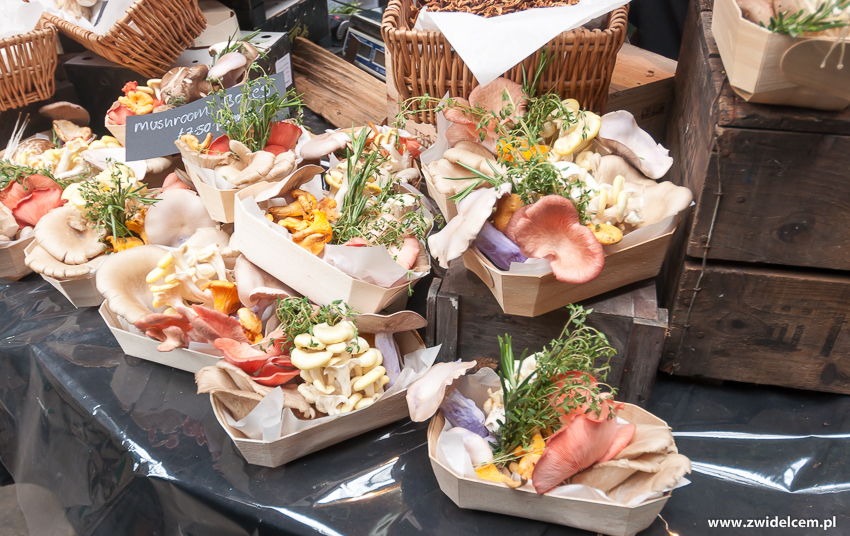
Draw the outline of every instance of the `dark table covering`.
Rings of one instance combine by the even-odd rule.
[[[104,535],[345,535],[588,534],[583,532],[524,519],[459,509],[439,489],[426,454],[426,423],[398,422],[275,469],[248,465],[216,421],[207,396],[197,396],[191,374],[123,355],[95,308],[76,310],[36,274],[21,281],[0,286],[0,459],[11,471],[33,536],[59,534]],[[693,460],[692,485],[674,492],[662,514],[672,533],[683,535],[719,533],[707,527],[709,518],[780,518],[837,519],[836,534],[850,534],[847,504],[850,472],[845,462],[850,456],[849,397],[739,384],[708,386],[659,376],[649,408],[676,430],[678,447]],[[824,534],[823,529],[762,529],[739,530],[745,534]],[[668,534],[659,518],[645,534]]]

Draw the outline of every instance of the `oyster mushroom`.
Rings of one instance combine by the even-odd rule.
[[[60,101],[40,107],[39,113],[52,120],[66,120],[80,127],[87,127],[90,122],[90,114],[82,106],[65,101]]]
[[[0,235],[11,238],[16,235],[20,228],[15,219],[10,209],[4,205],[0,204]]]
[[[506,183],[496,188],[486,188],[473,191],[457,205],[457,216],[450,221],[439,233],[433,234],[428,238],[428,244],[432,255],[437,258],[442,267],[448,268],[448,262],[462,255],[469,245],[478,235],[485,223],[489,218],[498,199],[505,195],[510,195],[511,183]]]
[[[646,132],[638,126],[632,114],[623,110],[605,114],[602,118],[602,124],[597,137],[601,143],[615,154],[620,155],[650,178],[658,179],[664,176],[673,164],[673,158],[669,156],[669,151],[659,144]]]
[[[55,258],[40,245],[36,245],[26,256],[25,263],[33,271],[49,277],[60,279],[70,279],[84,276],[90,273],[102,259],[97,259],[88,263],[73,265],[63,263]]]
[[[300,149],[300,156],[305,160],[318,160],[326,156],[331,153],[344,148],[351,140],[349,133],[342,131],[332,131],[317,136],[306,143]]]
[[[14,216],[20,227],[35,226],[39,221],[43,217],[52,210],[61,206],[66,202],[61,199],[62,190],[54,188],[49,188],[45,189],[37,189],[30,194],[19,201],[12,210]]]
[[[209,71],[208,78],[214,80],[214,85],[226,89],[237,85],[241,83],[245,80],[249,63],[247,58],[240,52],[231,52],[222,55]]]
[[[145,219],[145,231],[150,243],[171,247],[178,247],[189,239],[199,228],[210,227],[216,227],[216,222],[211,219],[203,202],[198,195],[188,190],[177,189],[163,192],[158,196],[160,200],[148,209]]]
[[[107,256],[97,271],[96,282],[97,289],[104,297],[112,311],[132,324],[153,312],[148,305],[152,303],[153,295],[146,280],[148,273],[155,268],[162,257],[168,252],[164,249],[150,244],[129,249],[116,254]]]
[[[101,239],[105,233],[101,231],[97,231],[88,226],[86,220],[81,213],[71,207],[60,207],[46,214],[35,226],[35,233],[36,239],[42,248],[60,262],[72,265],[80,265],[101,254],[105,250],[105,246]]]
[[[572,202],[559,195],[549,195],[542,198],[533,204],[524,206],[512,215],[505,234],[518,245],[523,255],[532,258],[549,258],[552,271],[558,281],[573,284],[581,284],[591,281],[601,273],[604,265],[604,253],[603,248],[590,229],[581,224],[575,207]]]
[[[434,364],[426,373],[409,386],[406,396],[411,420],[415,422],[422,422],[430,418],[441,405],[446,394],[446,390],[450,388],[456,380],[476,366],[475,362],[459,362],[455,362]]]
[[[262,310],[279,297],[298,296],[295,291],[249,261],[245,256],[241,255],[236,261],[233,273],[241,303],[248,307]]]
[[[627,479],[621,484],[611,490],[607,495],[612,499],[622,504],[628,504],[634,499],[642,495],[664,492],[674,487],[684,475],[691,472],[691,464],[688,458],[679,454],[669,454],[661,463],[660,471],[654,473],[638,472]]]
[[[634,460],[617,459],[595,464],[591,467],[578,473],[569,479],[569,483],[584,485],[598,489],[606,493],[624,481],[633,474],[639,471],[650,473],[655,473],[660,470],[662,461],[666,458],[666,454],[647,453]]]

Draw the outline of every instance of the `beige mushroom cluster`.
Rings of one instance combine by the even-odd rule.
[[[596,464],[570,478],[568,483],[585,485],[604,491],[611,499],[626,505],[634,498],[651,493],[659,493],[673,488],[684,475],[691,472],[691,464],[688,458],[678,453],[670,429],[664,425],[636,424],[636,431],[630,443],[612,460]]]
[[[101,241],[105,234],[102,230],[96,230],[83,214],[72,206],[67,205],[52,210],[43,216],[36,225],[34,231],[36,244],[26,258],[26,265],[35,272],[57,279],[69,279],[86,276],[99,266],[103,259],[102,254],[105,250],[105,244]]]
[[[212,282],[229,282],[232,287],[232,297],[238,300],[235,286],[232,281],[232,274],[228,272],[217,243],[201,246],[187,243],[163,255],[155,268],[148,273],[146,281],[153,296],[152,308],[156,309],[165,306],[175,309],[179,307],[187,307],[192,303],[198,303],[210,308],[216,304],[216,293],[209,287]]]
[[[311,332],[301,333],[294,338],[294,347],[291,352],[291,364],[301,370],[301,376],[305,383],[299,385],[298,390],[305,399],[320,411],[329,415],[346,413],[369,406],[379,399],[390,380],[383,365],[383,356],[380,350],[371,347],[365,339],[358,337],[354,322],[344,321],[332,326],[325,323],[314,326]]]

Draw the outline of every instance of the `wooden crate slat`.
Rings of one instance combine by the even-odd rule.
[[[687,261],[680,284],[682,291],[671,308],[670,334],[662,358],[662,369],[678,374],[850,394],[850,332],[845,325],[850,314],[850,276],[739,265],[708,265],[689,323],[690,327],[678,352],[693,290],[702,266],[695,261]]]

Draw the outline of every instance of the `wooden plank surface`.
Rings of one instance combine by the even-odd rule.
[[[658,142],[663,142],[668,119],[673,100],[674,78],[677,66],[676,61],[625,43],[619,52],[613,72],[606,111],[626,110],[633,114],[641,127],[652,135]]]
[[[308,40],[299,37],[295,41],[292,59],[292,63],[295,86],[299,94],[303,94],[305,105],[339,128],[346,128],[371,122],[381,125],[386,119],[386,84],[381,81]]]
[[[690,327],[678,352],[687,313],[700,271],[700,263],[690,261],[685,264],[679,293],[671,312],[670,333],[662,357],[662,369],[679,375],[704,377],[850,394],[850,332],[845,326],[850,315],[850,276],[755,267],[748,265],[727,265],[709,264],[690,318]]]
[[[688,245],[688,255],[701,258],[715,208],[712,199],[718,180],[722,180],[723,194],[709,251],[709,258],[726,260],[845,270],[850,270],[850,145],[850,136],[835,136],[822,134],[723,128],[717,127],[717,147],[720,154],[712,157],[707,172]]]

